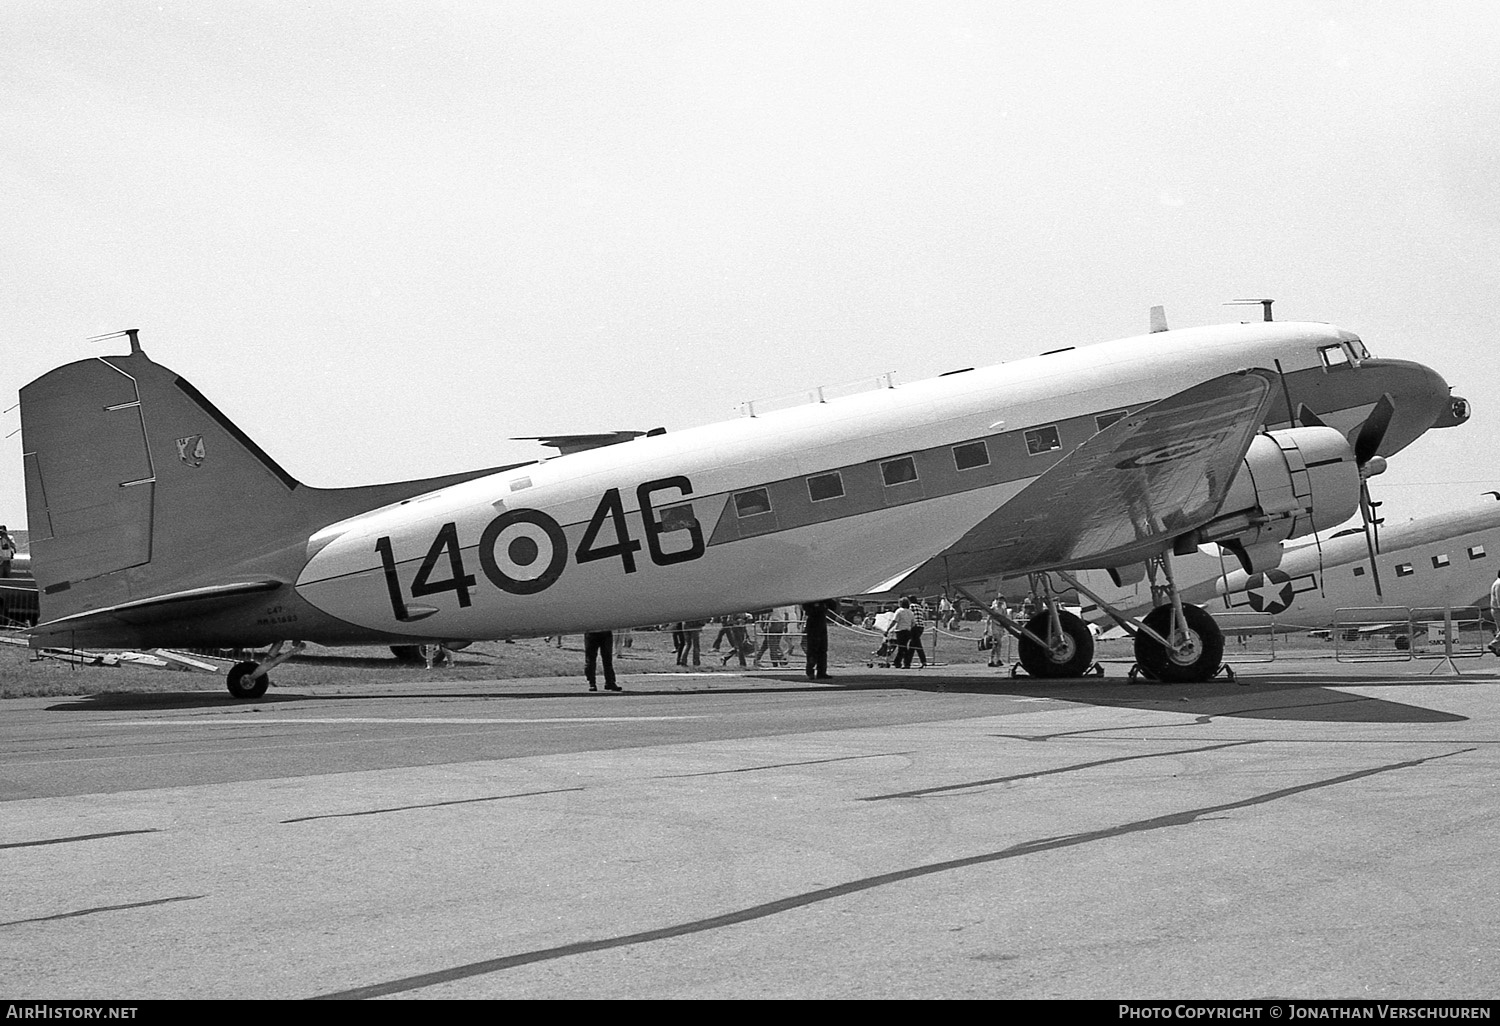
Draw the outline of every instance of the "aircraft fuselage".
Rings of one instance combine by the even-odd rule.
[[[1186,329],[1096,345],[562,456],[458,484],[329,525],[311,536],[294,591],[313,608],[372,636],[459,640],[571,632],[678,620],[879,589],[951,544],[1119,415],[1133,412],[1202,381],[1252,366],[1280,371],[1286,385],[1267,417],[1269,427],[1286,426],[1304,404],[1329,426],[1352,433],[1384,393],[1399,400],[1380,452],[1395,453],[1433,424],[1450,402],[1446,382],[1421,364],[1366,358],[1356,336],[1325,324],[1275,322]],[[294,623],[263,623],[268,637],[301,637]],[[273,620],[283,605],[271,602],[261,620]]]

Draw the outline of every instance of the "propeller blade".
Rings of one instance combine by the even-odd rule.
[[[1302,427],[1321,427],[1326,426],[1325,422],[1309,407],[1304,403],[1299,403],[1297,411],[1296,418]]]
[[[1383,599],[1383,591],[1377,564],[1378,544],[1378,535],[1375,525],[1367,483],[1362,479],[1360,489],[1360,507],[1373,581],[1378,598]]]
[[[1375,456],[1393,417],[1395,410],[1389,395],[1385,393],[1378,401],[1365,421],[1360,427],[1353,443],[1354,452],[1357,464],[1362,466]]]

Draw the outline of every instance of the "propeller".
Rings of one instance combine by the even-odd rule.
[[[1368,483],[1369,479],[1384,472],[1387,465],[1385,459],[1377,454],[1396,409],[1388,394],[1383,394],[1351,440],[1360,478],[1360,490],[1359,503],[1372,576],[1377,596],[1383,599],[1383,591],[1376,558],[1379,553],[1378,526],[1383,522],[1374,512],[1382,504],[1371,499]],[[1305,404],[1299,404],[1298,421],[1304,426],[1325,426],[1319,417]]]

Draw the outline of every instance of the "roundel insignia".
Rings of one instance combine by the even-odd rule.
[[[1169,444],[1133,456],[1116,463],[1116,469],[1132,469],[1145,468],[1178,460],[1197,454],[1213,446],[1218,438],[1201,438]]]
[[[563,531],[553,518],[538,510],[523,508],[505,512],[496,517],[483,531],[478,550],[481,564],[486,575],[498,588],[513,594],[534,594],[547,588],[557,580],[566,565],[567,545]]]
[[[1277,568],[1261,573],[1257,573],[1249,577],[1246,583],[1245,592],[1250,606],[1256,611],[1275,614],[1285,610],[1292,604],[1294,593],[1290,576]]]

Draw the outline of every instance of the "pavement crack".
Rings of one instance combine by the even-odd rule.
[[[298,817],[281,821],[283,825],[326,819],[358,817],[413,810],[489,802],[531,796],[565,793],[583,791],[583,787],[564,788],[506,794],[465,799],[447,800],[394,807]]]
[[[800,761],[744,767],[730,769],[678,774],[664,774],[653,779],[674,779],[755,772],[765,770],[827,764],[840,762],[904,756],[912,754],[911,752],[895,752]]]
[[[1049,769],[1032,771],[1005,776],[860,798],[859,801],[869,802],[901,798],[919,797],[1065,773],[1103,766],[1140,760],[1206,752],[1258,743],[1242,740],[1193,748],[1108,758]]]
[[[11,921],[0,923],[0,927],[45,922],[78,917],[113,911],[126,910],[200,899],[207,895],[186,895],[122,904],[96,907],[51,915]]]
[[[123,830],[28,841],[6,843],[0,844],[0,849],[7,849],[69,843],[113,837],[152,833],[160,832],[158,828],[144,828],[146,829]]]

